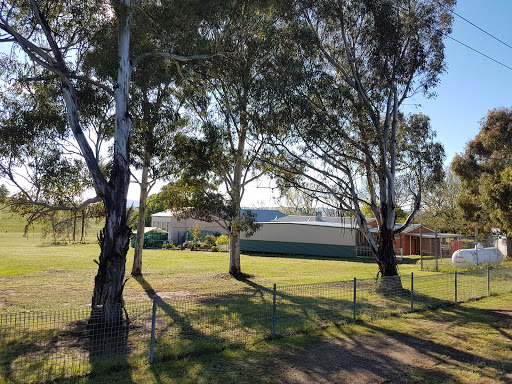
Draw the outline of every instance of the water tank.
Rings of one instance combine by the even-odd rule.
[[[465,267],[473,265],[479,265],[484,264],[495,265],[500,264],[503,260],[503,255],[499,249],[495,248],[485,248],[480,244],[478,244],[476,249],[461,249],[454,252],[452,256],[452,263],[456,266]]]

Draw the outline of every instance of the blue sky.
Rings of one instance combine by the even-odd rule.
[[[490,109],[501,107],[512,107],[512,71],[447,38],[445,55],[448,66],[447,71],[441,78],[441,84],[436,90],[438,96],[430,101],[418,96],[405,103],[420,103],[421,107],[407,107],[412,111],[422,112],[430,117],[433,129],[437,131],[439,141],[443,143],[446,153],[446,164],[449,165],[455,154],[463,152],[466,143],[478,133],[481,121]],[[510,21],[512,14],[512,0],[459,0],[455,12],[512,46],[512,25]],[[500,43],[455,15],[452,37],[507,65],[512,68],[512,49]]]

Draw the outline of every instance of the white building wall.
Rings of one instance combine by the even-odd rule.
[[[181,236],[191,228],[195,226],[196,222],[199,222],[199,225],[204,228],[205,231],[218,232],[222,234],[227,234],[227,232],[220,224],[213,222],[211,223],[190,218],[177,220],[170,212],[166,211],[164,212],[156,213],[151,216],[151,226],[157,227],[166,230],[168,233],[168,241],[170,242],[179,243]]]
[[[357,229],[343,228],[334,226],[314,225],[303,223],[269,222],[267,223],[262,223],[260,230],[255,233],[249,240],[304,243],[316,244],[337,245],[356,246]]]

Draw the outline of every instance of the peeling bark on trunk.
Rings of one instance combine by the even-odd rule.
[[[126,258],[131,234],[131,229],[127,226],[126,203],[126,198],[116,199],[116,193],[112,193],[112,199],[105,199],[106,223],[98,237],[101,251],[99,258],[99,264],[94,286],[91,314],[88,325],[90,336],[91,351],[100,356],[124,347],[128,325],[128,318],[124,316],[124,304],[123,295]]]
[[[377,262],[379,266],[379,272],[381,276],[380,286],[377,290],[382,294],[391,296],[402,295],[404,291],[400,277],[398,276],[398,272],[394,250],[394,232],[386,228],[381,228],[378,233],[377,239],[378,249],[376,256]]]
[[[378,249],[376,257],[380,272],[382,277],[394,276],[398,275],[396,260],[394,252],[393,242],[394,238],[392,231],[384,228],[380,228],[377,239]]]
[[[126,256],[128,250],[131,232],[130,228],[127,226],[126,203],[126,199],[113,200],[105,205],[106,219],[105,226],[99,234],[100,252],[98,273],[95,278],[95,283],[92,301],[93,307],[117,304],[123,304],[122,291],[123,293]]]
[[[114,92],[116,109],[115,118],[113,165],[109,181],[105,183],[102,176],[95,177],[95,187],[104,204],[106,217],[105,226],[99,236],[101,252],[100,254],[98,272],[95,278],[91,317],[89,324],[92,330],[100,326],[103,330],[117,330],[113,337],[120,337],[127,323],[123,318],[124,303],[123,296],[125,266],[131,232],[127,224],[127,196],[130,179],[129,159],[129,139],[131,131],[131,118],[129,112],[129,92],[131,73],[131,66],[129,58],[130,46],[130,11],[120,23],[118,52],[119,58],[118,77]],[[125,0],[125,5],[130,8],[131,0]]]

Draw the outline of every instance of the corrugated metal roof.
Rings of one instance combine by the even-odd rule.
[[[144,231],[145,234],[149,232],[154,231],[160,233],[165,233],[167,234],[168,232],[158,227],[146,227],[145,226]],[[136,232],[138,231],[133,231],[134,234],[138,233]]]
[[[256,217],[256,222],[267,222],[282,218],[288,216],[282,212],[278,210],[251,209],[250,210],[254,213]],[[176,214],[169,210],[159,212],[151,215],[151,217],[172,217]],[[250,209],[241,209],[241,213],[243,214],[243,212]]]
[[[350,223],[331,222],[311,221],[300,221],[296,222],[290,221],[272,221],[268,222],[263,222],[259,224],[285,225],[287,224],[296,225],[305,225],[309,226],[328,227],[340,228],[357,229]]]
[[[174,214],[171,210],[168,210],[164,211],[152,214],[151,217],[173,217],[174,215]]]
[[[408,233],[409,236],[427,238],[431,239],[440,238],[460,238],[463,236],[459,234],[447,233],[421,233],[423,234],[417,233]]]
[[[274,210],[254,209],[242,209],[241,212],[243,215],[243,212],[249,210],[253,213],[254,213],[256,217],[256,221],[260,223],[264,222],[268,222],[282,218],[288,216],[282,212],[278,210]]]
[[[358,226],[355,218],[351,217],[342,217],[320,216],[322,217],[299,215],[290,215],[278,219],[277,222],[293,222],[297,223],[304,222],[336,223],[354,227],[354,228]]]

